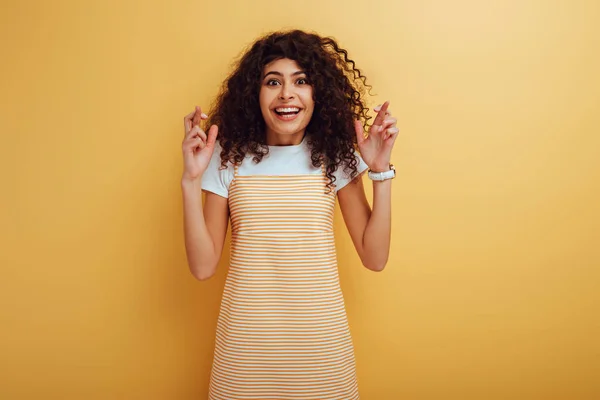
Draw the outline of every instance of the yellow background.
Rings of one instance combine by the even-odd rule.
[[[361,267],[338,211],[337,234],[341,277],[356,348],[361,395],[364,400],[600,399],[600,2],[589,0],[426,1],[368,2],[354,0],[256,1],[9,1],[1,2],[1,159],[0,399],[205,399],[217,316],[227,263],[223,260],[217,277],[205,282],[195,281],[187,269],[182,237],[182,205],[180,192],[182,119],[197,104],[208,107],[236,55],[259,34],[279,28],[300,27],[336,37],[357,62],[374,88],[371,106],[389,99],[401,131],[392,157],[398,171],[393,193],[393,246],[387,269],[378,275]]]

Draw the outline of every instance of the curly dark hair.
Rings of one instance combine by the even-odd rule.
[[[260,162],[269,151],[266,141],[266,129],[259,102],[259,94],[264,66],[273,61],[285,58],[293,60],[304,70],[313,89],[314,111],[305,133],[305,139],[311,150],[311,159],[314,167],[319,167],[322,161],[326,168],[329,190],[333,187],[335,180],[333,174],[341,164],[352,179],[358,174],[354,152],[357,148],[354,120],[360,120],[366,130],[370,116],[366,115],[369,109],[364,104],[365,90],[372,87],[366,83],[366,78],[348,56],[348,52],[339,46],[335,39],[299,30],[273,32],[259,39],[239,58],[233,71],[224,82],[209,115],[208,126],[215,124],[219,126],[219,142],[221,146],[221,167],[225,167],[227,163],[240,164],[247,154],[252,154],[254,162]]]

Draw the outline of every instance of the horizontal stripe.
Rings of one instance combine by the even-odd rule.
[[[268,292],[247,292],[235,291],[230,288],[231,283],[228,284],[223,293],[222,305],[225,306],[239,304],[239,302],[250,305],[272,304],[280,307],[291,306],[299,306],[307,304],[313,305],[330,304],[338,302],[344,304],[343,294],[340,289],[313,292],[289,293],[286,295],[272,291]]]
[[[267,246],[269,245],[288,246],[292,247],[296,245],[309,245],[314,244],[318,245],[323,244],[329,244],[335,247],[335,237],[329,232],[325,232],[304,237],[288,236],[278,236],[268,237],[264,235],[255,236],[237,235],[235,244],[239,243],[241,244],[250,243],[263,244]],[[264,238],[268,238],[269,240],[265,242]]]
[[[317,240],[323,236],[327,236],[327,240],[333,240],[333,231],[323,232],[312,232],[304,233],[301,235],[296,232],[291,231],[289,232],[281,232],[277,234],[268,234],[256,232],[250,233],[245,231],[244,235],[240,235],[235,232],[232,232],[232,242],[237,241],[240,237],[245,240],[250,241],[267,241],[273,243],[284,243],[283,240],[296,240],[294,241],[305,243],[311,240]]]
[[[327,250],[322,251],[321,254],[314,254],[314,252],[304,251],[299,251],[299,249],[278,249],[267,252],[258,250],[253,252],[249,246],[248,250],[242,251],[238,248],[234,253],[237,259],[258,260],[262,260],[270,258],[274,260],[278,257],[280,257],[285,260],[290,259],[298,260],[298,258],[303,257],[307,259],[318,259],[322,257],[326,257],[330,260],[335,260],[337,257],[337,253]]]
[[[315,234],[302,237],[298,237],[298,235],[290,236],[279,235],[271,236],[256,234],[233,235],[235,239],[240,237],[239,244],[230,251],[250,256],[257,252],[271,254],[282,254],[281,252],[314,253],[332,255],[330,254],[337,254],[335,250],[330,248],[335,245],[335,240],[327,241],[322,240],[321,237],[325,232],[319,232]],[[293,240],[293,243],[286,242],[286,240]],[[269,243],[261,246],[261,242]]]
[[[284,299],[270,294],[256,293],[246,295],[240,294],[232,294],[228,292],[224,293],[223,306],[227,306],[230,302],[241,301],[255,305],[264,304],[271,304],[275,303],[283,305],[284,304],[293,304],[297,305],[308,304],[329,304],[333,301],[339,300],[343,302],[342,296],[337,293],[325,293],[318,296],[312,295],[292,295],[288,296]]]
[[[344,388],[347,384],[351,383],[355,380],[353,376],[347,373],[345,376],[336,376],[336,383],[331,384],[331,377],[308,377],[295,381],[290,379],[291,375],[272,376],[268,370],[265,374],[257,374],[246,377],[240,374],[233,373],[227,374],[225,369],[222,369],[223,373],[221,379],[223,383],[235,382],[250,385],[254,388],[269,386],[274,386],[277,388],[288,388],[301,387],[311,388],[308,390],[319,389]]]
[[[272,261],[284,263],[291,260],[298,264],[298,259],[300,256],[304,260],[308,261],[315,260],[328,262],[335,261],[337,255],[333,252],[325,252],[322,254],[318,254],[303,252],[290,252],[286,253],[272,252],[271,255],[261,257],[251,252],[242,252],[236,251],[231,253],[233,253],[235,259],[239,260],[243,259],[249,261],[256,260],[256,263],[264,262],[262,264],[267,264]]]
[[[295,382],[291,380],[275,379],[253,377],[245,378],[236,374],[227,375],[223,374],[223,381],[242,382],[254,389],[275,388],[279,390],[284,388],[289,389],[300,389],[305,393],[311,393],[316,391],[343,390],[344,384],[354,380],[351,376],[340,377],[334,384],[330,381],[321,379],[305,379]]]
[[[222,394],[235,395],[244,394],[252,392],[259,393],[263,393],[271,391],[271,393],[286,394],[322,395],[336,393],[340,395],[348,394],[352,390],[347,388],[356,383],[355,379],[349,376],[343,377],[339,377],[333,382],[317,384],[310,380],[304,381],[299,381],[295,384],[286,382],[286,383],[254,382],[243,382],[234,375],[229,375],[214,383],[215,389],[220,389]],[[243,384],[243,391],[237,391],[230,388]],[[339,400],[348,400],[344,396]],[[228,400],[236,399],[239,397],[235,397]]]
[[[249,334],[275,333],[278,332],[285,336],[288,333],[301,333],[305,334],[312,333],[321,333],[326,332],[329,330],[337,329],[340,331],[345,331],[346,327],[338,322],[330,324],[315,324],[314,326],[298,325],[293,327],[273,326],[257,326],[246,324],[236,324],[235,322],[227,321],[225,317],[218,319],[221,324],[226,324],[227,328],[233,332],[241,334],[245,332]],[[222,327],[217,327],[217,333],[224,328]]]
[[[269,228],[280,226],[281,227],[285,227],[292,226],[296,228],[299,227],[309,227],[313,226],[318,227],[323,227],[327,228],[331,226],[331,224],[318,219],[301,218],[299,217],[295,219],[291,218],[279,219],[256,219],[238,223],[237,225],[240,229],[244,227],[253,227],[258,228],[262,227]]]
[[[349,380],[355,380],[351,370],[347,369],[343,373],[329,374],[324,374],[320,370],[318,376],[314,370],[306,371],[296,371],[293,373],[269,369],[264,369],[252,371],[244,370],[242,372],[225,368],[219,368],[223,373],[224,380],[230,376],[236,377],[236,380],[251,382],[270,382],[278,384],[287,382],[301,374],[305,375],[298,381],[300,385],[308,384],[317,385],[329,382],[333,378],[339,378],[340,381]]]
[[[273,307],[270,309],[264,308],[257,308],[255,304],[250,304],[246,307],[242,307],[238,304],[233,305],[231,304],[223,304],[223,307],[227,307],[230,313],[242,313],[248,315],[263,316],[271,316],[275,317],[280,316],[284,317],[287,316],[321,315],[329,315],[332,313],[345,312],[345,304],[342,302],[337,302],[326,308],[324,307],[318,308],[292,307],[286,306]]]
[[[250,275],[249,274],[245,276],[236,272],[236,281],[243,282],[249,284],[267,282],[275,282],[279,284],[288,285],[299,284],[303,283],[308,284],[314,284],[315,274],[311,274],[295,275],[287,277],[281,274],[274,276],[270,273],[257,273]],[[318,275],[324,280],[338,282],[338,276],[330,273],[323,272]]]
[[[303,390],[286,391],[274,389],[276,394],[263,394],[264,392],[253,396],[246,391],[239,392],[241,391],[228,390],[220,391],[222,389],[215,387],[210,389],[218,391],[220,395],[226,397],[210,397],[210,400],[220,399],[229,400],[248,400],[252,399],[271,400],[297,400],[295,399],[310,400],[316,399],[323,400],[330,400],[334,399],[339,400],[353,400],[358,399],[358,395],[355,389],[351,392],[341,391],[338,390],[318,393],[310,392]]]
[[[321,339],[319,342],[309,341],[292,340],[288,339],[275,342],[271,339],[265,339],[261,337],[257,337],[250,341],[238,342],[228,342],[228,348],[254,349],[257,348],[271,349],[279,351],[285,351],[286,349],[295,350],[304,350],[309,349],[320,350],[343,345],[352,345],[350,334],[343,336],[338,336],[326,341]]]
[[[233,354],[229,357],[222,347],[217,347],[214,355],[224,362],[230,360],[241,367],[246,363],[250,365],[266,365],[276,367],[280,365],[304,365],[317,369],[315,365],[321,366],[326,365],[338,365],[344,359],[351,356],[353,349],[349,348],[332,356],[326,354],[318,355],[295,355],[283,354],[271,357],[265,354],[261,354],[258,356],[245,355],[238,353]]]
[[[274,376],[278,374],[289,375],[296,375],[299,379],[303,379],[307,375],[314,375],[334,378],[335,377],[344,377],[347,371],[354,373],[355,364],[353,356],[338,366],[327,366],[319,367],[318,373],[315,373],[315,367],[303,365],[290,365],[292,366],[279,365],[275,367],[270,367],[262,365],[242,365],[238,366],[235,362],[229,364],[226,360],[215,365],[215,370],[229,371],[233,372],[246,373],[250,375],[254,373],[264,373],[264,371],[271,371]]]
[[[337,269],[337,262],[332,259],[328,265],[323,265],[315,263],[307,263],[309,262],[300,263],[295,261],[287,263],[284,262],[274,263],[270,265],[264,265],[264,261],[260,263],[254,263],[250,262],[246,259],[240,259],[237,263],[238,258],[230,260],[230,268],[237,268],[241,270],[248,270],[256,268],[257,270],[262,269],[268,269],[283,274],[289,273],[290,274],[298,273],[299,271],[317,273],[330,269]]]
[[[312,349],[308,347],[298,350],[292,350],[286,349],[257,347],[252,349],[248,348],[232,347],[228,346],[225,348],[221,346],[219,351],[222,356],[234,359],[244,360],[246,357],[255,359],[259,359],[263,361],[275,360],[279,360],[284,362],[288,362],[292,365],[296,365],[292,357],[300,359],[305,359],[312,354]],[[332,360],[335,359],[344,359],[348,352],[353,352],[353,345],[350,343],[345,343],[337,347],[333,347],[320,353],[321,358]],[[256,365],[252,363],[250,365]]]

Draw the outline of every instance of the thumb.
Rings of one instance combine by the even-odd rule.
[[[209,130],[208,133],[207,142],[207,146],[211,147],[215,144],[218,132],[218,126],[216,125],[212,125]]]
[[[357,138],[357,141],[359,145],[365,140],[364,135],[364,130],[362,124],[360,120],[355,120],[354,123],[355,130]]]

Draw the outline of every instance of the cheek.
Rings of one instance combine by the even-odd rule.
[[[268,113],[269,110],[270,100],[268,97],[268,93],[264,92],[266,91],[261,90],[259,94],[259,103],[261,110],[263,114]]]
[[[311,115],[314,108],[314,104],[313,93],[312,88],[303,93],[302,99],[307,111],[310,110]]]

